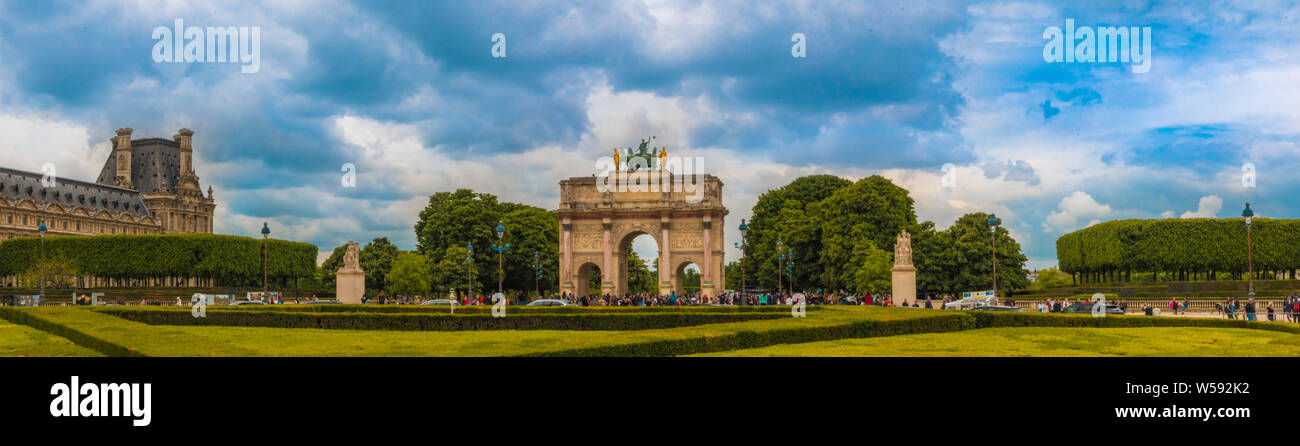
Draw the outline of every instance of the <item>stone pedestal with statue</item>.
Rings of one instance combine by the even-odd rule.
[[[361,304],[365,292],[365,274],[359,265],[359,254],[360,248],[359,244],[353,241],[349,241],[343,260],[343,265],[336,273],[336,298],[340,303]]]
[[[906,302],[909,306],[916,301],[916,270],[912,262],[912,250],[910,246],[910,235],[904,230],[897,238],[894,255],[895,265],[891,270],[892,274],[891,283],[892,287],[891,300],[892,305],[902,305]]]

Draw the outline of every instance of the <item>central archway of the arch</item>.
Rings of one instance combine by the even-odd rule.
[[[659,184],[676,184],[676,187],[632,188],[610,187],[611,178],[577,177],[561,181],[561,203],[556,212],[560,226],[560,290],[576,295],[597,294],[625,295],[628,291],[627,249],[632,239],[644,233],[652,236],[657,244],[659,264],[657,270],[660,295],[683,293],[681,275],[685,265],[693,263],[699,266],[701,276],[700,293],[711,298],[725,289],[725,243],[723,232],[727,210],[721,202],[722,181],[711,175],[695,175],[689,183],[665,174]],[[600,290],[593,290],[583,284],[592,265],[598,267],[602,274]]]

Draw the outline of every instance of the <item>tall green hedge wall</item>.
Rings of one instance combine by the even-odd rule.
[[[1057,241],[1057,256],[1061,270],[1071,273],[1162,272],[1223,272],[1239,274],[1247,270],[1246,227],[1242,218],[1229,219],[1191,219],[1119,220],[1102,223],[1063,235]],[[1251,238],[1254,271],[1293,271],[1300,268],[1300,220],[1288,220],[1255,218],[1252,223]]]
[[[80,274],[115,279],[138,279],[171,277],[213,279],[218,284],[230,286],[252,285],[261,283],[263,241],[255,238],[210,234],[151,234],[142,235],[54,236],[45,238],[46,255],[65,258]],[[275,282],[313,277],[318,247],[308,243],[270,239],[268,246],[269,257],[266,274]],[[0,241],[0,275],[20,274],[40,262],[40,238],[30,237]]]

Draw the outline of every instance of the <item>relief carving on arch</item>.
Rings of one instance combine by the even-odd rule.
[[[598,233],[580,233],[575,237],[573,242],[575,249],[586,251],[601,250],[603,243],[603,235]]]

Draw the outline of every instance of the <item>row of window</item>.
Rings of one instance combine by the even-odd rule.
[[[83,221],[74,221],[67,219],[52,219],[46,223],[49,229],[97,234],[140,234],[140,228],[96,222],[86,222],[83,229]],[[5,219],[6,223],[10,225],[25,226],[34,228],[38,227],[41,221],[38,216],[34,215],[7,213]]]
[[[177,214],[168,212],[166,220],[166,225],[169,230],[177,230],[189,232],[210,232],[208,217],[204,216],[198,216],[181,214],[178,222]]]

